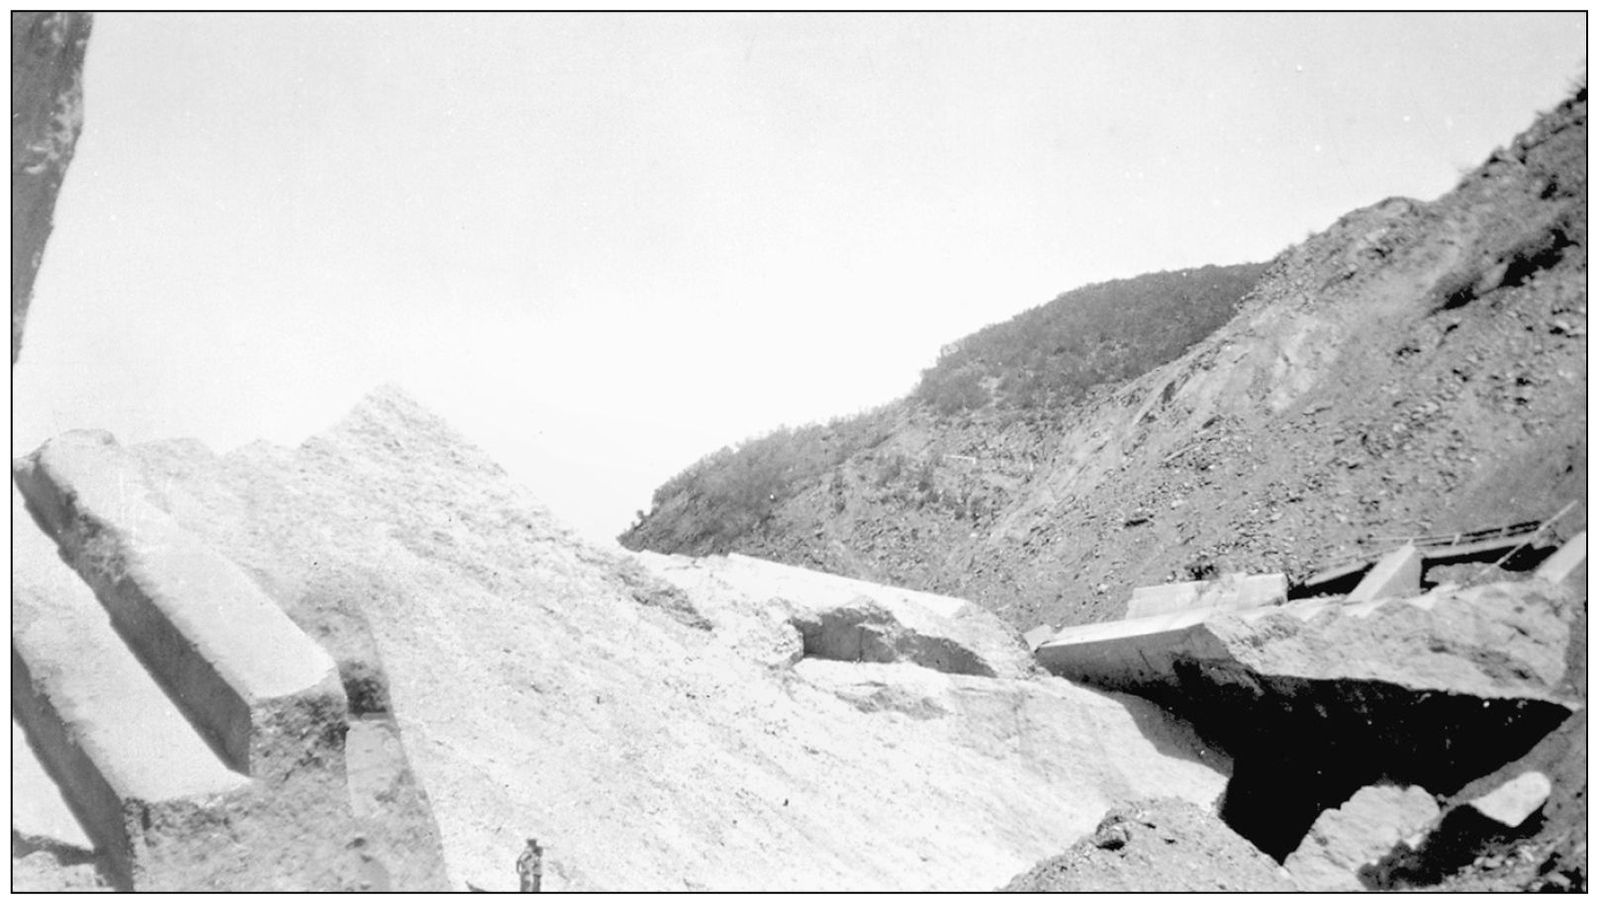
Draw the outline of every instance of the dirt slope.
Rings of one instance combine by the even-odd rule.
[[[1465,530],[1552,515],[1570,499],[1581,502],[1557,529],[1562,537],[1584,527],[1586,303],[1586,98],[1583,89],[1433,203],[1395,197],[1356,211],[1276,259],[1234,319],[1175,361],[1060,413],[1059,422],[995,421],[980,414],[946,417],[907,401],[887,411],[887,438],[843,461],[822,484],[778,504],[757,528],[730,543],[737,552],[974,599],[1021,628],[1101,620],[1121,615],[1131,587],[1184,577],[1186,570],[1314,572],[1344,557],[1389,548],[1394,537]]]

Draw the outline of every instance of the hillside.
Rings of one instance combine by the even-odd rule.
[[[990,519],[1004,507],[1013,480],[1006,474],[1020,464],[1032,467],[1046,460],[1069,422],[1062,414],[1102,385],[1120,382],[1175,358],[1231,318],[1265,266],[1250,264],[1149,274],[1080,288],[946,346],[908,398],[863,414],[799,428],[785,428],[707,456],[657,489],[650,514],[619,538],[627,548],[698,554],[728,552],[767,535],[784,504],[824,485],[837,504],[849,492],[846,471],[863,473],[895,510],[906,500],[909,514],[933,505],[939,518]],[[1004,465],[987,479],[950,478],[935,461],[884,444],[922,429],[1004,435],[1008,445]]]
[[[710,457],[658,490],[651,513],[621,538],[626,547],[685,553],[735,552],[974,599],[1021,628],[1119,617],[1130,588],[1212,571],[1284,571],[1296,578],[1416,534],[1446,533],[1550,516],[1573,499],[1581,502],[1557,527],[1562,536],[1585,527],[1586,94],[1583,88],[1432,203],[1393,197],[1352,213],[1274,259],[1221,328],[1198,316],[1191,344],[1153,334],[1153,349],[1135,369],[1108,364],[1105,384],[1040,369],[1056,348],[1042,328],[991,326],[950,348],[911,397],[859,419],[780,434]],[[1060,305],[1113,290],[1104,285],[1064,295]],[[1244,282],[1249,270],[1213,270]]]

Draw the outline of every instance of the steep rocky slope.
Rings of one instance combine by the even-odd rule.
[[[978,414],[947,416],[909,402],[890,409],[881,442],[846,457],[821,484],[776,504],[757,524],[726,543],[738,552],[974,599],[1021,627],[1102,620],[1120,615],[1132,587],[1209,571],[1283,571],[1301,577],[1342,559],[1386,549],[1402,538],[1550,517],[1572,499],[1581,502],[1557,527],[1560,537],[1585,527],[1585,375],[1587,318],[1586,145],[1587,99],[1583,88],[1433,203],[1394,197],[1352,213],[1274,260],[1235,318],[1176,360],[1058,413],[1057,423],[997,422]],[[648,519],[627,544],[662,550],[650,536],[669,531]]]

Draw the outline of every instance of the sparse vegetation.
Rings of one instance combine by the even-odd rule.
[[[725,548],[730,540],[763,526],[779,504],[821,480],[834,467],[849,456],[877,445],[889,435],[889,422],[883,408],[825,424],[785,427],[706,456],[657,488],[653,495],[653,514],[672,505],[677,511],[674,532],[680,546],[694,546],[710,552]],[[619,538],[627,546],[633,546],[632,538],[651,517],[645,517]]]
[[[1063,409],[1075,403],[1096,385],[1130,379],[1173,359],[1228,320],[1264,270],[1262,263],[1156,273],[1083,287],[1004,322],[987,327],[944,348],[937,363],[925,371],[912,396],[945,416],[992,406],[1002,410]]]
[[[1094,386],[1135,377],[1173,359],[1228,320],[1264,269],[1263,263],[1159,273],[1084,287],[949,345],[922,378],[911,397],[943,417],[962,417],[987,409],[1002,426],[1030,415],[1055,421]],[[854,417],[776,431],[706,456],[655,490],[652,512],[618,538],[627,548],[662,547],[701,553],[726,551],[742,536],[762,530],[780,504],[834,475],[829,482],[837,513],[844,509],[846,492],[837,467],[850,456],[876,447],[891,433],[890,406]],[[940,477],[938,460],[912,458],[899,451],[878,457],[871,472],[871,485],[918,509],[934,506],[975,522],[991,513],[994,505],[975,486]]]

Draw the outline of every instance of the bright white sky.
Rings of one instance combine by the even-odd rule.
[[[1085,283],[1164,269],[1264,260],[1352,209],[1398,194],[1431,199],[1561,98],[1585,64],[1584,13],[1555,14],[565,15],[99,15],[85,73],[87,124],[61,197],[14,381],[14,453],[70,427],[106,427],[125,442],[192,435],[221,452],[259,437],[291,445],[330,425],[374,385],[397,382],[484,447],[575,527],[604,540],[623,530],[657,484],[707,452],[776,427],[849,413],[902,395],[945,343]]]

